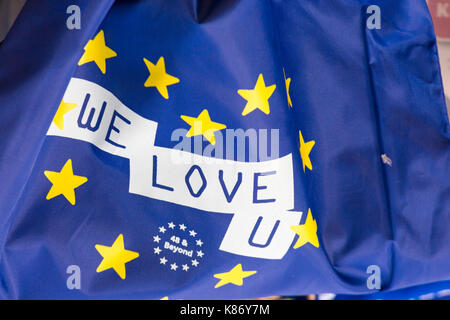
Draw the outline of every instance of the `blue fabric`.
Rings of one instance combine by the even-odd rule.
[[[128,299],[200,299],[247,298],[278,295],[289,296],[328,292],[359,295],[376,291],[367,287],[367,266],[380,266],[382,290],[393,290],[426,283],[450,279],[450,218],[449,124],[446,112],[434,32],[425,0],[392,1],[204,0],[80,1],[82,29],[68,30],[66,9],[73,1],[28,1],[0,50],[0,297],[7,299]],[[279,156],[293,155],[294,208],[285,208],[303,213],[300,225],[306,224],[308,208],[317,222],[318,248],[308,243],[294,250],[298,235],[282,259],[267,259],[235,254],[219,249],[233,217],[129,192],[131,163],[125,158],[114,155],[84,141],[46,134],[71,78],[85,79],[102,87],[139,116],[159,123],[154,146],[173,148],[172,132],[179,128],[190,129],[180,115],[196,117],[205,108],[213,121],[226,124],[227,129],[279,129]],[[204,242],[201,263],[183,272],[179,255],[166,255],[180,265],[176,271],[160,263],[153,236],[159,234],[159,227],[175,222],[176,235],[184,234],[177,226],[185,224]],[[75,189],[76,205],[72,205],[63,195],[47,200],[46,196],[52,186],[44,171],[59,172],[68,159],[72,160],[74,174],[89,178],[87,183]],[[113,269],[96,272],[103,259],[95,245],[112,246],[119,234],[123,234],[125,249],[139,252],[139,257],[125,264],[127,278],[122,280]],[[246,102],[237,90],[254,88],[259,74],[263,74],[266,86],[277,84],[270,101],[270,115],[257,110],[241,116]],[[105,75],[94,62],[78,65],[84,46],[103,29],[106,45],[118,54],[107,60]],[[149,75],[143,57],[154,63],[164,56],[166,71],[181,81],[168,87],[170,99],[164,99],[156,89],[143,86]],[[228,284],[215,288],[220,279],[213,276],[224,273],[241,264],[244,271],[258,271],[243,279],[243,285]],[[313,169],[305,168],[299,150],[299,129],[306,141],[316,141],[310,155]],[[367,6],[375,4],[381,8],[381,29],[366,29]],[[81,271],[81,289],[70,289],[66,286],[69,265],[78,265]],[[293,108],[289,108],[284,77],[291,78],[289,93]],[[381,162],[383,153],[392,160],[391,166]],[[159,172],[159,180],[171,173]],[[217,189],[217,197],[223,199],[222,190]]]

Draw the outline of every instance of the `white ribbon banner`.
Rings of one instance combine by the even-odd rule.
[[[88,142],[108,153],[130,159],[130,175],[129,192],[156,199],[194,208],[205,211],[234,215],[220,246],[220,250],[240,255],[269,259],[280,259],[286,254],[296,234],[289,227],[299,224],[303,212],[288,211],[294,207],[292,154],[273,160],[261,162],[243,162],[212,158],[174,149],[154,146],[158,123],[141,117],[127,107],[109,91],[94,83],[83,79],[72,78],[64,95],[64,102],[75,103],[77,107],[64,115],[64,127],[60,130],[53,122],[46,135],[70,138]]]

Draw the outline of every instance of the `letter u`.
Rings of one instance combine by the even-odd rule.
[[[264,248],[270,245],[271,242],[277,230],[280,223],[280,219],[276,221],[274,227],[273,227],[269,236],[265,244],[259,244],[254,242],[254,237],[260,225],[263,218],[264,217],[260,216],[257,221],[248,240],[248,243],[252,246],[260,248]]]

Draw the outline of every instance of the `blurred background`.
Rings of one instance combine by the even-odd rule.
[[[26,1],[27,0],[0,0],[0,43],[3,41],[8,31],[12,25],[16,18]]]
[[[450,0],[427,0],[430,12],[433,20],[437,39],[441,68],[442,79],[446,98],[447,111],[450,118],[450,46]]]

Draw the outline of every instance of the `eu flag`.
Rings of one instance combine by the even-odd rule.
[[[290,296],[314,293],[369,294],[450,279],[450,127],[444,99],[434,32],[427,6],[424,0],[393,1],[377,0],[206,0],[74,1],[28,0],[0,49],[0,297],[6,299],[232,299],[281,295]]]

